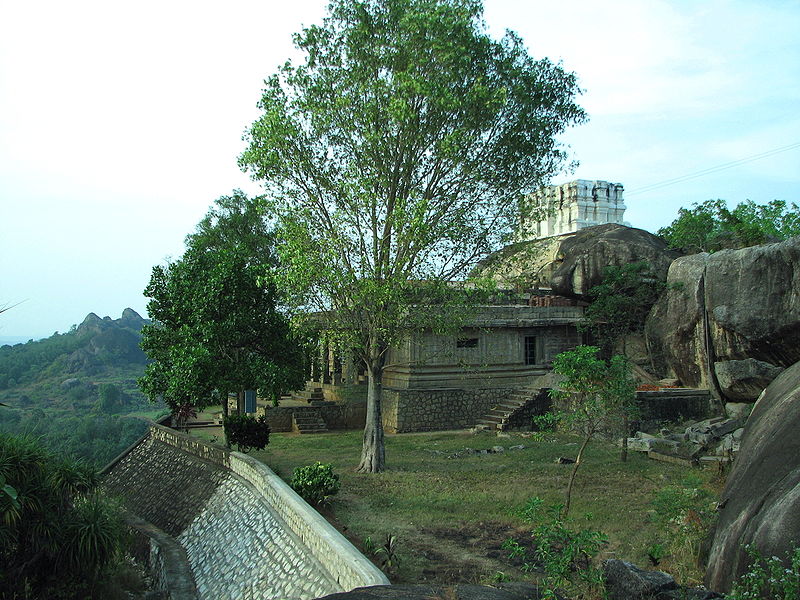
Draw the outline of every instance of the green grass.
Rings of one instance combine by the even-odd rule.
[[[547,503],[561,503],[572,465],[556,464],[556,457],[575,457],[579,440],[565,435],[551,436],[539,442],[513,434],[510,438],[464,432],[443,432],[386,436],[387,471],[379,474],[360,474],[353,471],[360,455],[361,431],[312,435],[272,434],[268,448],[251,453],[288,481],[294,468],[317,461],[332,463],[342,482],[341,490],[324,513],[361,549],[367,536],[379,545],[389,533],[399,539],[400,568],[392,577],[401,582],[439,581],[444,582],[464,581],[487,582],[498,570],[517,578],[528,577],[509,563],[498,545],[510,535],[524,537],[529,528],[516,513],[529,497],[539,496]],[[647,567],[647,548],[658,541],[660,535],[650,517],[655,492],[669,484],[683,480],[689,468],[652,461],[638,453],[630,453],[628,463],[619,461],[619,448],[597,440],[591,444],[578,474],[571,512],[574,527],[602,530],[611,540],[601,558],[621,558]],[[447,458],[451,454],[469,448],[479,450],[504,445],[504,453]],[[214,432],[195,430],[198,435],[209,438]],[[525,444],[524,450],[507,450],[512,445]],[[698,472],[708,481],[710,473]]]

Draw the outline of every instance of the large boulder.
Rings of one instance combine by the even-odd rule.
[[[551,276],[550,286],[556,293],[569,296],[586,296],[591,288],[601,283],[607,266],[622,266],[630,263],[642,261],[648,262],[654,275],[661,280],[665,280],[669,266],[680,254],[669,249],[664,240],[646,231],[617,224],[606,224],[583,229],[563,241],[560,248],[560,255],[564,257]]]
[[[667,279],[668,289],[652,309],[647,321],[646,336],[656,368],[665,373],[673,372],[686,386],[719,388],[714,371],[715,363],[755,359],[764,364],[760,370],[759,383],[750,382],[750,387],[757,387],[770,381],[763,375],[779,372],[769,367],[787,367],[800,359],[800,236],[782,242],[735,250],[724,250],[710,255],[705,253],[679,258],[670,265]],[[732,399],[754,398],[755,390],[745,391],[734,386],[728,386]]]
[[[574,233],[513,244],[492,255],[480,264],[478,269],[482,274],[491,276],[501,285],[525,289],[539,287],[551,288],[557,294],[574,297],[585,297],[591,288],[601,283],[607,266],[620,266],[634,262],[645,261],[649,263],[656,277],[665,280],[670,263],[679,256],[677,252],[670,250],[662,239],[646,231],[617,224],[605,224],[586,228]]]
[[[769,386],[755,405],[745,428],[738,457],[734,463],[721,496],[719,517],[713,536],[705,583],[711,589],[728,593],[733,582],[748,568],[748,558],[743,548],[744,544],[753,544],[764,557],[777,556],[783,558],[792,547],[800,544],[800,436],[796,434],[800,428],[800,363],[796,363],[778,376]]]
[[[734,401],[755,401],[764,389],[782,372],[784,368],[751,358],[743,360],[734,360],[714,362],[714,371],[722,393],[727,399]]]

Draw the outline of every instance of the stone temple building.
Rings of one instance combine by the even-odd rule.
[[[547,186],[527,197],[530,203],[528,214],[520,217],[520,223],[515,236],[517,241],[523,241],[564,234],[573,233],[583,228],[610,223],[623,224],[623,217],[626,207],[623,200],[623,184],[579,179],[565,184]]]
[[[575,300],[554,295],[548,289],[538,286],[534,289],[507,290],[503,304],[481,307],[472,321],[457,335],[446,337],[424,332],[389,350],[382,382],[383,427],[390,432],[399,432],[466,428],[494,420],[506,422],[538,395],[540,389],[548,386],[552,360],[557,354],[583,343],[583,336],[576,327],[583,316],[583,306]],[[532,195],[532,199],[540,209],[541,220],[522,219],[517,236],[519,240],[574,234],[577,230],[600,224],[621,222],[625,207],[622,198],[622,185],[599,181],[577,180],[561,185],[548,187]],[[342,422],[342,407],[349,406],[348,414],[362,415],[366,396],[366,381],[363,369],[333,348],[322,343],[318,363],[305,390],[294,395],[320,407],[313,427],[338,427]],[[285,430],[298,420],[297,409],[292,417],[287,410],[266,410],[274,431]],[[300,421],[293,428],[303,430]],[[498,279],[502,286],[507,280]]]

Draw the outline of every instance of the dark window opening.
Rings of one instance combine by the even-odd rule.
[[[478,344],[479,338],[458,338],[456,342],[456,348],[477,348]]]
[[[524,349],[525,353],[525,365],[531,365],[538,364],[537,358],[536,345],[536,336],[526,336],[525,339]]]

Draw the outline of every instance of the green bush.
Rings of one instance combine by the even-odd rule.
[[[339,476],[333,472],[333,465],[316,462],[315,464],[299,467],[294,470],[290,483],[291,487],[305,500],[310,504],[316,506],[328,501],[330,497],[338,493],[340,486]]]
[[[800,547],[796,547],[792,552],[788,553],[786,562],[775,556],[764,559],[756,549],[747,544],[745,550],[753,561],[747,572],[743,574],[733,586],[731,593],[727,596],[729,600],[795,600],[800,597]]]
[[[522,570],[544,572],[539,582],[543,600],[551,600],[558,597],[558,592],[568,592],[571,598],[592,598],[603,594],[602,571],[596,563],[598,553],[608,540],[602,532],[586,529],[574,531],[562,513],[562,506],[557,504],[546,508],[539,497],[531,497],[520,512],[521,517],[533,526],[532,535],[535,547],[532,551],[510,537],[501,547],[509,552],[509,558],[517,558],[523,561]]]
[[[252,448],[263,450],[269,442],[270,429],[265,416],[256,417],[249,415],[232,414],[224,418],[224,433],[229,444],[235,444],[241,452],[247,453]]]

